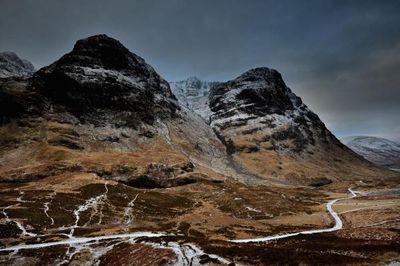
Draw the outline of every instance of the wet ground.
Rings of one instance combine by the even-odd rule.
[[[232,263],[254,265],[287,264],[375,264],[396,259],[400,253],[400,221],[397,216],[400,211],[400,198],[397,190],[379,191],[340,201],[334,207],[343,222],[343,227],[340,231],[308,235],[295,235],[288,238],[252,243],[233,243],[228,240],[249,237],[255,238],[314,229],[331,228],[337,226],[325,208],[330,198],[316,192],[306,195],[287,191],[273,192],[264,188],[246,188],[230,184],[208,182],[170,189],[138,189],[110,181],[97,181],[72,190],[44,189],[33,185],[6,183],[1,184],[0,211],[1,218],[0,231],[0,264],[5,265],[169,265],[227,264]],[[313,211],[317,212],[320,222],[315,224],[297,224],[277,226],[280,217],[292,217],[295,222],[297,217],[313,216]],[[259,195],[270,195],[270,203],[257,201]],[[298,212],[288,213],[289,206],[298,207]],[[337,198],[344,198],[347,194],[338,194]],[[284,202],[284,197],[290,198],[289,203]]]

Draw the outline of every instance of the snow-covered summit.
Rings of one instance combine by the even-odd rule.
[[[365,158],[370,161],[383,166],[395,169],[400,169],[400,143],[395,142],[387,139],[370,136],[352,136],[341,139],[341,142],[347,146],[351,149]]]
[[[0,52],[0,78],[16,77],[27,76],[31,75],[35,70],[34,66],[28,61],[24,59],[19,58],[14,52]]]
[[[210,113],[208,97],[211,88],[220,82],[215,82],[203,81],[195,77],[189,77],[188,79],[174,82],[170,82],[170,86],[172,91],[178,99],[179,103],[184,106],[188,108],[205,119],[208,120]]]

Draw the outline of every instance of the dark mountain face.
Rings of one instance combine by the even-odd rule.
[[[375,170],[367,172],[374,167],[368,162],[343,145],[326,127],[316,114],[311,111],[285,84],[280,74],[275,70],[267,68],[258,68],[250,70],[233,80],[219,84],[211,89],[209,99],[211,112],[210,125],[225,145],[233,161],[237,163],[237,167],[253,173],[262,178],[276,177],[304,184],[320,184],[325,183],[340,176],[373,175]]]
[[[275,70],[264,68],[256,68],[258,69],[253,69],[232,80],[215,87],[212,91],[210,98],[210,105],[213,112],[217,112],[222,109],[232,108],[236,106],[235,101],[226,101],[221,98],[240,87],[240,91],[235,95],[235,99],[247,106],[241,110],[249,114],[264,114],[281,113],[286,111],[295,109],[294,104],[301,104],[301,100],[298,98],[293,103],[290,97],[289,92],[279,73]]]
[[[212,126],[224,136],[228,138],[232,137],[239,131],[243,135],[251,135],[252,133],[263,134],[262,139],[258,140],[253,140],[258,147],[262,141],[270,149],[282,152],[292,152],[296,153],[312,149],[316,145],[321,142],[328,143],[334,143],[335,145],[342,146],[338,140],[327,130],[325,126],[315,113],[312,112],[285,84],[280,74],[275,70],[267,68],[257,68],[247,72],[235,79],[218,85],[213,88],[210,94],[211,122]],[[236,150],[246,149],[237,143]]]
[[[152,67],[145,62],[142,58],[132,53],[119,42],[105,35],[97,35],[78,41],[71,52],[63,56],[59,60],[47,67],[40,69],[32,78],[30,84],[31,89],[39,94],[44,96],[52,102],[79,117],[95,114],[118,112],[128,119],[143,121],[151,125],[157,117],[164,118],[174,116],[178,107],[175,96],[171,92],[168,83],[157,74]]]

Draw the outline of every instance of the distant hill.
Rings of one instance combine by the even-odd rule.
[[[400,169],[400,143],[392,141],[387,139],[369,136],[352,136],[341,139],[342,143],[346,145],[351,149],[368,160],[375,163],[389,168],[396,169]]]
[[[26,76],[30,76],[35,70],[34,66],[28,61],[24,59],[19,58],[14,52],[0,52],[0,78],[17,77]]]

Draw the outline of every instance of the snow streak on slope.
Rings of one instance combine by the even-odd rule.
[[[351,137],[344,138],[340,140],[351,149],[368,160],[377,164],[387,167],[395,169],[400,169],[400,143],[395,142],[387,139],[369,136],[353,136]]]
[[[13,77],[17,77],[30,75],[35,71],[34,67],[29,61],[19,58],[15,53],[11,52],[1,52],[0,55],[0,78]]]
[[[81,213],[86,211],[88,210],[92,210],[89,220],[84,226],[87,226],[91,221],[93,217],[97,215],[99,217],[98,224],[101,224],[102,219],[103,215],[101,211],[99,211],[99,206],[100,206],[105,203],[107,199],[107,195],[108,191],[107,183],[105,183],[105,192],[99,196],[93,197],[85,201],[85,203],[81,205],[76,209],[74,210],[75,222],[74,224],[71,228],[70,232],[68,236],[71,238],[74,238],[74,233],[75,229],[79,227],[80,215]]]
[[[208,121],[210,114],[209,102],[208,98],[210,90],[212,87],[219,83],[219,82],[202,81],[195,77],[191,77],[185,80],[174,82],[170,82],[170,86],[172,91],[177,98],[180,104],[188,108]]]

